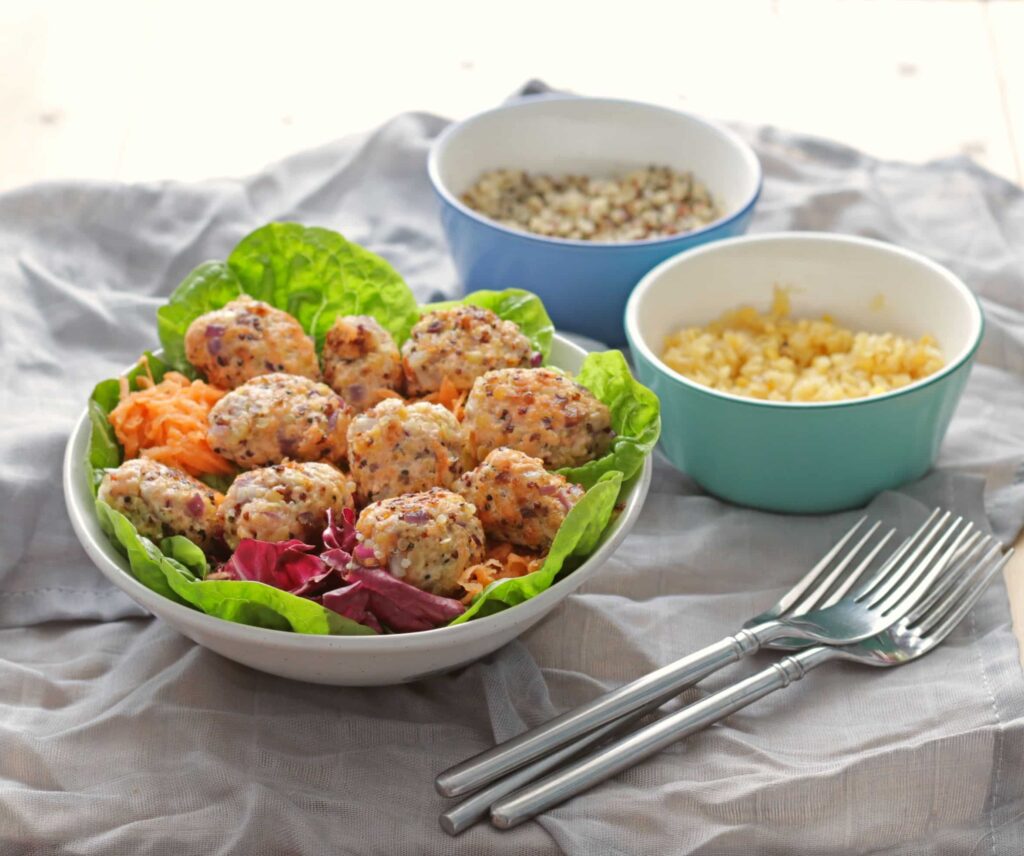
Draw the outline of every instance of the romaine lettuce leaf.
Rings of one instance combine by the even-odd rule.
[[[406,339],[412,326],[419,319],[419,309],[414,295],[396,271],[383,259],[327,229],[291,223],[270,223],[243,238],[228,257],[228,265],[245,292],[293,315],[315,339],[318,352],[337,315],[371,315],[389,331],[399,344]]]
[[[523,334],[529,338],[535,351],[541,352],[544,362],[549,358],[555,328],[540,298],[531,292],[520,289],[511,288],[500,291],[486,290],[475,291],[458,300],[429,304],[422,307],[422,313],[450,308],[460,305],[474,305],[489,309],[502,319],[511,321],[518,326]]]
[[[499,580],[492,583],[478,595],[463,614],[450,623],[457,624],[519,604],[537,595],[551,586],[570,558],[587,556],[595,549],[611,518],[623,479],[622,473],[610,471],[602,474],[566,516],[555,537],[548,555],[538,570],[524,576]]]
[[[184,337],[190,324],[201,315],[219,308],[239,296],[242,292],[241,285],[226,263],[218,261],[209,261],[201,264],[191,271],[171,295],[167,303],[158,309],[157,316],[158,335],[164,350],[164,357],[175,369],[191,377],[195,377],[195,372],[185,357]]]
[[[567,479],[588,488],[595,484],[606,472],[619,471],[627,482],[642,467],[644,459],[654,448],[660,434],[660,403],[656,395],[634,378],[622,353],[616,350],[588,354],[574,379],[610,408],[612,426],[616,434],[610,451],[602,457],[577,467],[559,469]]]
[[[101,500],[97,500],[96,508],[101,526],[127,556],[132,572],[139,581],[159,594],[208,614],[238,623],[308,634],[373,635],[372,630],[347,619],[313,601],[258,582],[227,580],[202,580],[197,571],[205,573],[206,563],[198,547],[178,535],[163,542],[171,555],[164,553],[148,539],[140,535],[128,519]]]

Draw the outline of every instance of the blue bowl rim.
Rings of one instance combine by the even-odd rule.
[[[944,266],[921,254],[895,244],[861,236],[827,232],[793,231],[736,236],[682,251],[654,267],[641,279],[629,297],[624,315],[624,329],[629,346],[656,370],[677,384],[709,398],[749,407],[781,411],[790,410],[822,410],[871,405],[915,393],[947,378],[972,360],[983,339],[986,325],[983,309],[977,295],[955,274]],[[906,386],[884,393],[839,401],[813,402],[775,401],[745,397],[712,388],[691,380],[667,366],[633,328],[632,319],[649,284],[673,266],[683,257],[702,252],[726,251],[735,244],[787,240],[792,238],[840,242],[867,246],[903,256],[938,273],[958,291],[969,297],[977,311],[975,336],[972,342],[958,356],[935,373]]]
[[[763,169],[755,151],[733,130],[714,121],[692,113],[645,102],[628,99],[566,94],[543,94],[517,98],[505,104],[476,113],[445,128],[432,143],[428,156],[427,172],[434,189],[443,201],[465,216],[498,233],[525,241],[553,246],[583,248],[594,251],[639,250],[664,246],[700,238],[726,227],[748,215],[759,199],[763,186]],[[753,167],[755,179],[754,189],[747,201],[732,214],[718,219],[698,229],[659,238],[619,242],[602,242],[544,236],[522,230],[516,230],[498,223],[468,207],[449,191],[440,178],[438,162],[442,151],[452,137],[462,128],[488,115],[511,110],[527,108],[541,102],[560,101],[582,101],[625,104],[686,117],[715,131],[741,152]]]

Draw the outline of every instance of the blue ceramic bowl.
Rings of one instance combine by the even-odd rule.
[[[873,240],[831,234],[787,233],[736,238],[691,250],[661,264],[644,277],[631,296],[626,311],[626,330],[640,380],[659,395],[662,406],[662,449],[672,463],[714,494],[731,502],[773,511],[807,513],[829,512],[863,505],[879,492],[920,477],[932,466],[966,382],[985,325],[979,303],[964,283],[947,269],[913,252]],[[789,288],[794,317],[818,317],[826,312],[850,329],[895,333],[916,338],[927,333],[936,337],[947,364],[939,372],[898,390],[866,398],[830,403],[767,402],[716,391],[685,378],[659,360],[666,336],[684,326],[702,325],[744,303],[767,309],[774,284]]]
[[[464,289],[522,287],[541,296],[557,327],[615,345],[623,342],[622,316],[626,300],[639,279],[655,265],[687,248],[745,232],[761,189],[761,167],[752,149],[730,130],[691,115],[651,105],[621,100],[567,96],[543,96],[523,99],[452,125],[436,139],[429,156],[429,176],[441,202],[441,220]],[[503,167],[553,174],[576,173],[607,176],[651,164],[667,165],[678,170],[689,170],[706,185],[725,213],[722,218],[704,228],[675,237],[613,244],[543,237],[505,227],[469,209],[459,198],[484,172]]]

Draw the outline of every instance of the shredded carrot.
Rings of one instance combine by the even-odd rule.
[[[402,399],[403,397],[397,392],[386,387],[380,387],[370,392],[369,397],[371,407],[388,398],[395,398]]]
[[[136,379],[137,391],[130,391],[127,379],[121,378],[121,400],[108,417],[127,458],[147,457],[197,476],[208,474],[231,474],[235,470],[228,461],[213,451],[207,439],[208,415],[211,407],[226,393],[199,380],[193,381],[176,372],[167,372],[160,383],[155,383],[146,362],[147,375],[139,375]]]
[[[484,562],[469,567],[460,576],[459,581],[465,592],[462,601],[467,604],[486,587],[496,580],[523,576],[539,569],[543,563],[545,556],[532,554],[522,554],[514,552],[511,544],[502,543],[493,546],[489,549]]]
[[[463,406],[467,396],[467,391],[460,392],[448,376],[445,376],[439,389],[427,396],[423,400],[434,403],[440,404],[448,409],[458,418],[462,418]]]

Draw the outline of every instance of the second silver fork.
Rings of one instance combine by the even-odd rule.
[[[810,671],[832,660],[845,660],[876,667],[895,667],[924,656],[940,644],[980,598],[991,579],[1003,568],[1013,552],[995,544],[985,552],[989,539],[984,539],[960,555],[952,568],[902,620],[876,636],[848,646],[811,645],[762,671],[667,716],[498,801],[491,807],[491,822],[499,828],[510,828],[548,809],[651,756],[680,739],[685,738],[805,676]]]

